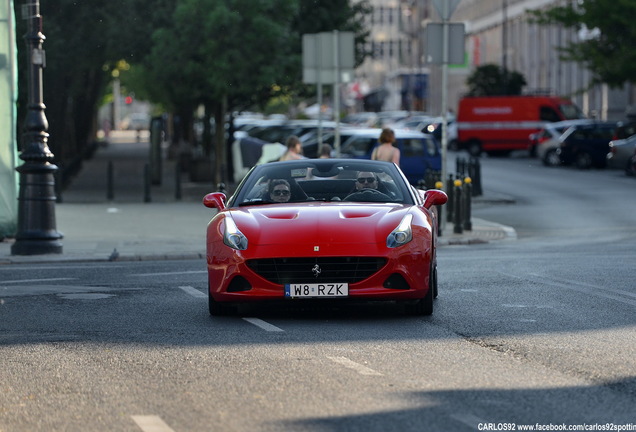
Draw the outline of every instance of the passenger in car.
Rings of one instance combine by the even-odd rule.
[[[382,129],[379,139],[380,145],[373,150],[371,158],[373,160],[378,160],[392,162],[399,166],[400,162],[400,150],[394,146],[395,139],[395,134],[393,130],[389,128]]]
[[[293,136],[288,137],[286,141],[287,150],[285,152],[279,159],[281,161],[304,159],[304,157],[302,154],[302,144],[300,140],[297,136],[291,135]]]

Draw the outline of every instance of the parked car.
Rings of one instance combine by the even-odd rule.
[[[607,159],[608,167],[618,169],[623,169],[627,175],[633,176],[634,172],[633,160],[636,149],[636,135],[633,135],[625,139],[612,140],[609,144],[609,151],[607,155]]]
[[[409,313],[429,316],[433,311],[433,300],[437,295],[437,263],[436,259],[437,225],[435,206],[445,204],[448,196],[442,191],[433,189],[425,191],[411,187],[404,174],[395,164],[378,161],[343,159],[304,159],[258,165],[251,170],[230,198],[219,192],[206,195],[203,204],[218,211],[208,224],[206,241],[209,311],[211,315],[234,314],[237,305],[248,302],[285,301],[294,304],[310,300],[317,301],[375,300],[403,302]]]
[[[632,136],[636,134],[636,120],[625,120],[627,121],[622,121],[618,123],[618,125],[615,136],[615,139],[625,139]]]
[[[602,168],[606,166],[609,149],[609,143],[615,135],[617,123],[613,122],[595,122],[590,124],[574,125],[564,132],[559,139],[560,143],[558,154],[563,165],[569,165],[573,164],[579,168],[584,169],[594,167]]]
[[[420,180],[425,179],[428,170],[441,171],[441,151],[439,142],[430,134],[425,134],[420,132],[398,129],[394,129],[396,140],[395,145],[400,151],[400,167],[407,177],[410,183],[416,185]],[[381,129],[365,128],[358,129],[352,128],[346,130],[341,133],[341,156],[346,157],[364,159],[370,159],[374,148],[379,145],[378,141]]]
[[[571,126],[579,124],[589,124],[595,121],[587,119],[580,119],[578,120],[569,120],[551,123],[546,124],[538,133],[531,134],[530,141],[531,149],[535,148],[530,152],[535,154],[546,166],[556,166],[561,164],[561,160],[557,152],[560,144],[559,137]]]
[[[149,115],[145,113],[133,113],[124,120],[124,129],[140,131],[141,130],[148,130],[150,127],[150,122],[151,120]]]

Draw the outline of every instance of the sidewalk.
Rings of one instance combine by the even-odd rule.
[[[216,185],[188,182],[186,174],[181,177],[181,199],[177,201],[176,161],[165,159],[166,152],[164,147],[161,174],[161,184],[150,186],[150,202],[145,202],[144,167],[149,159],[149,147],[146,135],[142,135],[141,142],[135,142],[135,132],[117,131],[112,134],[108,145],[99,148],[90,160],[85,161],[81,170],[61,196],[63,202],[55,204],[56,229],[64,235],[62,254],[23,256],[11,255],[12,239],[0,242],[0,264],[76,261],[152,260],[205,258],[205,228],[214,211],[203,206],[202,199],[205,194],[216,190]],[[453,234],[453,225],[447,222],[445,230],[439,238],[440,245],[473,244],[515,238],[516,234],[511,228],[472,217],[472,230],[457,234]],[[107,177],[110,162],[114,177],[112,192],[113,200],[108,200]],[[501,199],[487,196],[478,198],[486,202]]]

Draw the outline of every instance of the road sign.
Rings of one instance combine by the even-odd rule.
[[[442,20],[449,20],[451,15],[452,15],[460,1],[461,0],[432,0]]]
[[[338,69],[339,73],[337,82],[344,83],[352,81],[355,62],[354,45],[354,36],[353,32],[325,32],[314,34],[307,34],[303,35],[303,83],[312,83],[333,84],[336,80],[335,70]]]
[[[443,52],[444,48],[443,39],[443,31],[444,23],[429,23],[426,27],[425,35],[426,41],[426,58],[428,63],[439,64],[443,64]],[[465,31],[463,23],[445,23],[449,26],[448,57],[448,64],[463,64],[465,61]]]

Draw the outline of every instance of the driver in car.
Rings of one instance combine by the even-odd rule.
[[[274,202],[289,202],[291,195],[291,191],[289,182],[283,179],[274,179],[270,181],[268,188],[268,192],[270,200]]]
[[[369,172],[358,172],[356,180],[356,190],[361,191],[367,189],[378,189],[378,181],[375,173]]]

